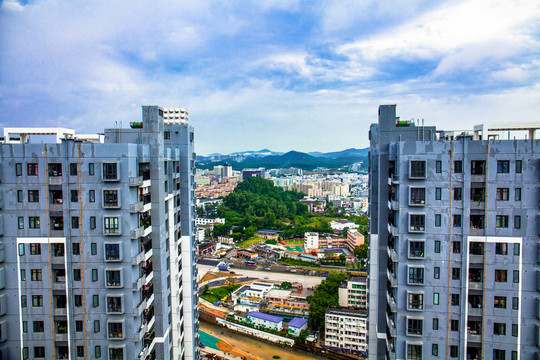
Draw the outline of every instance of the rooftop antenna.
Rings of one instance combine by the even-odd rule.
[[[425,139],[424,132],[424,119],[422,119],[422,141],[426,140]]]

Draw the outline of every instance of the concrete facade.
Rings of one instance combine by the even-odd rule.
[[[367,285],[367,277],[363,276],[352,276],[346,281],[341,284],[338,290],[339,300],[339,307],[345,307],[367,309],[367,298],[368,294]]]
[[[193,129],[184,121],[175,121],[169,110],[154,106],[144,106],[142,122],[129,129],[107,129],[102,136],[82,138],[69,134],[57,138],[57,143],[15,143],[12,138],[1,144],[0,223],[1,236],[0,293],[1,359],[66,358],[143,359],[199,359],[195,244],[193,230],[193,174],[194,170]]]
[[[324,345],[334,350],[340,351],[351,352],[364,355],[367,350],[367,313],[363,310],[356,310],[340,308],[328,308],[325,317],[325,336]]]
[[[379,122],[370,127],[370,228],[369,277],[370,359],[429,359],[438,357],[468,359],[537,359],[540,342],[538,338],[540,323],[537,317],[539,278],[538,238],[539,228],[538,212],[540,168],[540,140],[500,140],[495,134],[464,132],[437,132],[434,127],[415,126],[411,121],[398,121],[395,105],[384,105],[379,107]]]

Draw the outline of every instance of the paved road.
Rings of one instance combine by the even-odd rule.
[[[252,270],[236,268],[231,269],[234,273],[239,274],[246,276],[258,278],[262,280],[268,279],[269,280],[281,281],[296,282],[303,284],[305,288],[315,286],[320,284],[324,278],[323,277],[302,275],[295,273],[283,273],[270,271],[258,270]],[[209,271],[217,271],[217,267],[209,265],[199,264],[199,280]]]

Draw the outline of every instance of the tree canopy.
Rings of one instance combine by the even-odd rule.
[[[325,314],[329,306],[338,306],[339,304],[338,289],[341,283],[346,279],[346,275],[342,273],[332,273],[324,280],[321,283],[316,289],[313,295],[308,296],[307,300],[310,305],[310,314],[309,323],[312,328],[317,329],[324,329],[325,321]]]

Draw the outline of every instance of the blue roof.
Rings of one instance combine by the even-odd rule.
[[[267,314],[255,311],[252,311],[247,314],[248,317],[252,317],[260,319],[265,320],[276,323],[282,322],[283,320],[283,318]]]
[[[288,323],[288,327],[291,327],[300,328],[305,325],[308,321],[308,319],[301,318],[295,317]]]
[[[267,233],[272,234],[283,233],[283,231],[274,230],[262,229],[257,232],[262,233]]]
[[[331,253],[329,252],[333,252],[345,254],[345,251],[342,249],[338,248],[335,248],[331,249],[324,249],[324,252]]]

